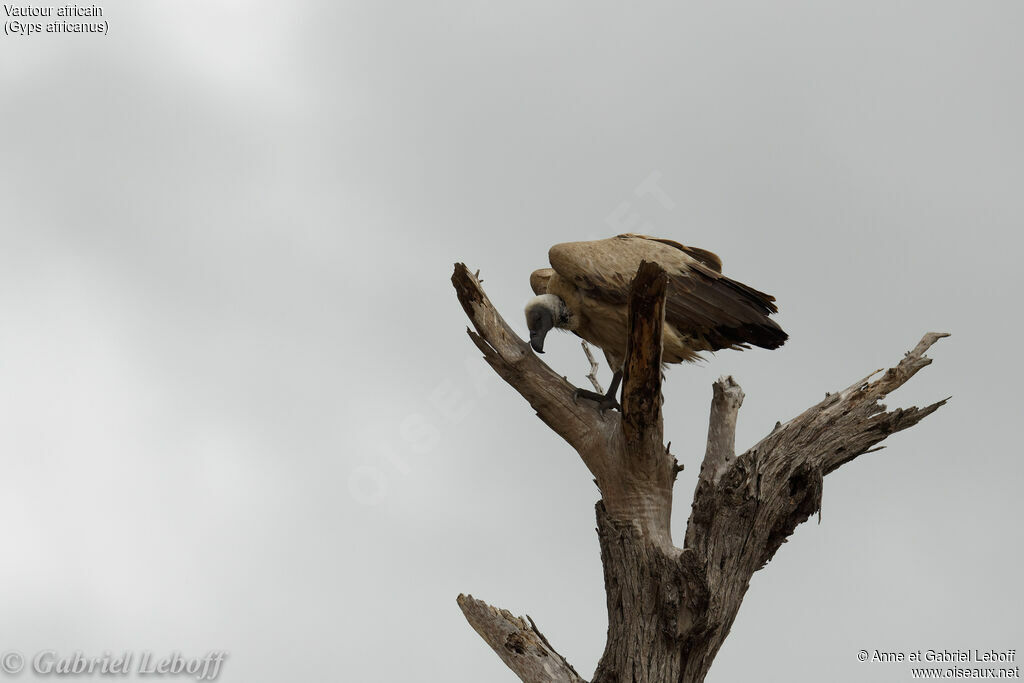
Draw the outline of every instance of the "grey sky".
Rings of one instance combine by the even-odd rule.
[[[666,433],[686,469],[676,487],[675,531],[679,542],[704,441],[711,380],[732,373],[747,392],[736,444],[745,449],[782,420],[900,356],[930,329],[954,333],[929,353],[937,361],[887,402],[894,407],[954,397],[939,413],[826,479],[822,524],[806,523],[755,580],[708,680],[910,680],[909,665],[856,662],[859,649],[1024,648],[1018,576],[1022,565],[1019,358],[1024,159],[1022,5],[1013,2],[549,3],[110,2],[104,3],[109,36],[0,37],[0,312],[0,506],[6,560],[0,564],[0,651],[230,650],[224,681],[516,680],[464,621],[454,601],[460,591],[534,618],[559,651],[589,677],[604,647],[605,607],[593,509],[598,493],[582,463],[477,356],[448,279],[455,260],[480,269],[492,301],[520,329],[530,271],[543,266],[551,243],[608,236],[635,215],[635,228],[714,250],[730,275],[777,296],[790,342],[780,351],[723,352],[700,365],[671,369],[666,386]],[[551,336],[546,360],[581,385],[587,366],[574,336]],[[654,177],[670,202],[634,191]]]

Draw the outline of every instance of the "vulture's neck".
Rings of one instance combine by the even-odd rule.
[[[577,323],[577,316],[575,316],[561,297],[553,294],[544,294],[537,296],[531,300],[527,306],[527,311],[535,307],[544,309],[551,313],[555,328],[567,330],[575,330]]]

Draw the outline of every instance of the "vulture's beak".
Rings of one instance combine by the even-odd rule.
[[[543,348],[544,339],[547,331],[542,331],[538,333],[531,332],[530,339],[530,346],[538,353],[544,353]]]
[[[554,321],[551,313],[545,310],[540,313],[532,322],[530,326],[530,346],[538,353],[543,353],[543,347],[545,338],[548,331],[554,327]]]

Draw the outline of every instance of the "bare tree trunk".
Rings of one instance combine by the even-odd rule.
[[[895,366],[873,381],[877,372],[824,400],[783,425],[737,458],[734,452],[736,418],[744,393],[731,377],[720,378],[714,385],[707,443],[682,549],[673,546],[670,525],[673,483],[680,467],[663,443],[661,372],[662,333],[667,277],[658,264],[643,263],[634,278],[629,304],[629,342],[623,380],[622,413],[600,413],[587,402],[573,402],[574,387],[540,360],[493,308],[475,276],[462,264],[457,264],[452,279],[459,299],[476,331],[467,331],[492,368],[529,402],[543,421],[577,451],[597,481],[603,499],[596,504],[599,541],[604,570],[609,624],[605,650],[592,679],[593,683],[702,682],[734,620],[753,573],[764,566],[798,525],[820,510],[823,476],[871,449],[890,434],[912,426],[946,402],[888,412],[879,401],[931,362],[923,353],[944,334],[930,333]],[[458,601],[468,621],[519,677],[528,683],[584,681],[532,624],[462,594]]]

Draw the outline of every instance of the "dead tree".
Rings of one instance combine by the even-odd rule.
[[[798,525],[820,510],[823,476],[871,449],[890,434],[911,427],[946,402],[889,411],[879,401],[932,361],[923,354],[944,334],[928,333],[899,363],[876,378],[878,371],[825,399],[774,430],[745,453],[734,456],[735,421],[745,394],[730,376],[714,382],[707,443],[682,548],[673,546],[670,529],[673,483],[681,467],[663,444],[661,351],[667,276],[658,264],[643,263],[633,281],[629,303],[629,337],[620,411],[601,414],[590,402],[574,402],[574,387],[539,359],[494,309],[474,275],[462,264],[457,264],[452,279],[459,299],[475,330],[466,330],[491,367],[528,401],[541,419],[576,450],[594,476],[602,495],[595,508],[607,598],[608,630],[606,647],[592,679],[593,683],[702,682],[734,621],[754,571],[763,568]],[[534,624],[461,594],[457,601],[470,624],[518,676],[528,683],[585,681],[554,649]]]

